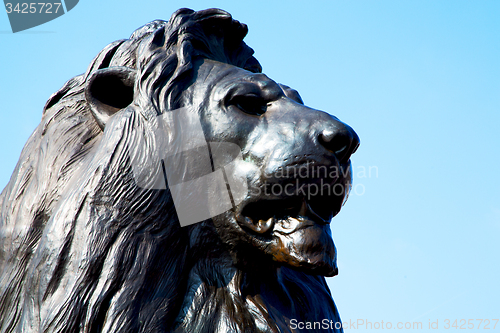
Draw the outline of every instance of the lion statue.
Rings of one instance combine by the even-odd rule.
[[[329,114],[306,107],[297,92],[268,78],[244,41],[248,28],[220,9],[197,10],[179,9],[168,21],[156,20],[136,30],[130,38],[109,44],[94,58],[85,74],[72,78],[46,102],[41,121],[23,149],[15,171],[0,197],[0,332],[298,332],[303,331],[342,332],[340,318],[324,277],[337,275],[336,252],[329,225],[345,201],[351,182],[350,156],[360,144],[357,134],[347,125]],[[158,160],[155,154],[181,140],[186,147],[171,151],[170,158]],[[226,183],[198,185],[197,180],[213,175]],[[167,173],[162,186],[154,186],[155,174]],[[218,148],[217,144],[239,147],[236,152]],[[197,153],[209,149],[210,156],[202,160]],[[159,126],[163,115],[173,121]],[[189,196],[183,207],[175,201]]]

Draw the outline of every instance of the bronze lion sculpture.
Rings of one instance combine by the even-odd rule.
[[[243,41],[248,28],[220,9],[198,11],[179,9],[168,22],[157,20],[135,31],[130,38],[109,44],[95,57],[85,74],[72,78],[46,102],[41,122],[25,146],[13,175],[0,197],[0,331],[5,332],[295,332],[308,328],[303,322],[321,322],[321,329],[315,324],[312,330],[342,332],[339,315],[324,277],[337,275],[336,252],[329,227],[330,219],[338,213],[347,195],[351,180],[350,157],[360,141],[352,129],[329,114],[306,107],[296,91],[265,77],[251,49]],[[187,195],[195,199],[183,207],[178,206],[173,188],[179,184],[194,184],[200,175],[210,175],[230,163],[231,167],[216,174],[225,180],[221,188],[204,187],[207,203],[230,202],[230,206],[189,221],[189,214],[200,206],[210,209],[197,194],[202,188],[193,188]],[[207,172],[194,154],[187,164],[175,158],[158,161],[151,157],[167,143],[182,139],[189,147],[191,134],[210,144],[201,148],[210,150]],[[184,119],[196,119],[197,135],[179,128],[174,136],[168,124],[158,138],[158,117],[179,115],[182,109]],[[147,183],[169,163],[174,168],[180,164],[181,181],[174,182],[171,172],[160,187]],[[239,147],[237,152],[217,151],[217,143]]]

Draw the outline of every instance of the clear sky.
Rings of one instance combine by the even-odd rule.
[[[361,146],[352,158],[355,181],[354,191],[343,210],[332,222],[332,231],[338,250],[340,275],[328,280],[343,321],[369,320],[373,323],[423,322],[423,329],[402,331],[446,332],[446,321],[477,319],[498,319],[500,315],[500,175],[500,1],[251,1],[115,1],[81,0],[74,9],[56,20],[20,33],[12,34],[6,13],[0,14],[0,157],[0,189],[7,184],[24,144],[40,120],[43,106],[50,95],[72,77],[85,71],[92,58],[107,44],[118,39],[127,38],[134,29],[156,18],[167,19],[180,6],[198,10],[218,6],[250,26],[246,42],[253,48],[267,76],[298,90],[307,105],[330,112],[353,127],[361,137]],[[439,330],[428,330],[429,321],[438,323]]]

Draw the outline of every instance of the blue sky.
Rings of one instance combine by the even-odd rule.
[[[340,273],[328,281],[343,320],[399,323],[422,321],[424,329],[417,331],[444,332],[445,319],[498,319],[500,315],[500,241],[500,156],[500,1],[256,1],[249,3],[230,1],[110,1],[82,0],[72,11],[55,20],[21,33],[12,34],[6,13],[0,15],[0,40],[2,51],[0,65],[0,139],[1,144],[0,187],[5,188],[26,140],[40,121],[42,108],[49,96],[72,77],[85,71],[92,58],[107,44],[118,39],[127,38],[134,29],[156,18],[168,19],[172,12],[181,7],[200,9],[215,7],[223,8],[250,27],[246,42],[252,47],[267,76],[298,90],[307,105],[332,113],[353,127],[361,137],[361,146],[353,157],[355,188],[343,210],[332,222],[332,231],[338,250]],[[429,321],[439,321],[439,330],[427,330]]]

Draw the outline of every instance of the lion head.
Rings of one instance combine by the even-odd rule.
[[[104,48],[91,63],[86,73],[69,80],[45,105],[42,120],[24,148],[12,178],[0,197],[0,324],[1,332],[292,332],[290,320],[331,321],[330,331],[342,330],[332,323],[341,322],[324,277],[337,274],[336,255],[329,224],[345,201],[351,181],[350,157],[360,142],[354,130],[331,115],[305,106],[297,92],[268,78],[243,40],[248,28],[220,9],[196,11],[181,8],[167,21],[156,20],[135,31],[129,39],[117,41]],[[175,151],[164,159],[160,153],[181,141],[191,149],[187,159],[184,151]],[[218,186],[197,181],[203,175],[223,180]],[[175,201],[180,197],[195,198],[182,207]],[[193,211],[201,217],[185,224]],[[173,121],[162,127],[160,120],[168,118]],[[164,175],[162,186],[157,186],[158,175]],[[182,118],[181,127],[172,125]]]

